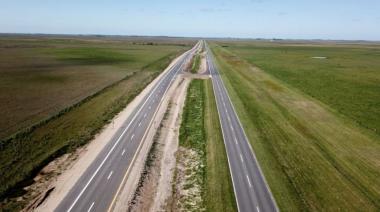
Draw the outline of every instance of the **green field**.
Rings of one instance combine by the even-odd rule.
[[[38,71],[30,70],[26,77],[31,77],[29,86],[34,88],[38,99],[30,99],[29,95],[31,91],[21,83],[17,83],[17,77],[10,75],[14,72],[16,76],[18,71],[24,75],[28,71],[16,66],[22,70],[14,69],[11,73],[6,73],[9,78],[9,86],[20,87],[14,91],[26,99],[12,97],[4,91],[2,86],[1,94],[10,100],[15,99],[22,102],[19,106],[26,109],[30,106],[43,107],[50,101],[61,101],[65,102],[57,108],[64,107],[56,113],[52,111],[47,112],[43,121],[37,123],[6,140],[0,141],[0,183],[0,194],[2,198],[8,197],[1,209],[19,210],[27,203],[28,199],[17,200],[17,196],[24,194],[23,187],[33,182],[32,177],[46,164],[58,156],[73,150],[89,141],[109,120],[121,110],[150,82],[182,51],[191,46],[162,45],[162,52],[159,51],[160,45],[139,46],[125,43],[125,48],[131,48],[131,56],[126,56],[126,53],[114,53],[119,50],[100,50],[96,47],[77,47],[76,51],[68,47],[52,49],[54,59],[60,61],[56,70],[49,66],[53,77],[60,78],[62,73],[69,78],[63,83],[49,79],[44,83],[45,78],[39,76]],[[78,85],[74,88],[81,90],[82,96],[74,101],[71,95],[73,85]],[[104,84],[91,92],[86,87],[100,81]],[[95,58],[103,58],[102,64],[109,64],[104,66],[94,62]],[[157,48],[156,53],[150,53],[153,48]],[[70,42],[75,44],[75,41],[65,41],[65,45]],[[129,68],[129,58],[134,58],[131,63]],[[72,71],[65,73],[65,67]],[[123,48],[119,43],[115,48]],[[116,77],[106,78],[116,73]],[[43,48],[42,52],[51,51]],[[67,63],[67,67],[60,63]],[[136,58],[142,58],[138,62]],[[54,42],[49,40],[49,44]],[[19,45],[24,45],[21,41]],[[82,66],[83,62],[87,65]],[[129,50],[120,50],[124,52]]]
[[[252,43],[231,42],[218,45],[211,45],[224,81],[275,198],[281,211],[337,211],[341,210],[364,211],[378,211],[380,207],[380,147],[380,139],[375,130],[379,128],[379,78],[378,71],[379,57],[377,49],[366,46],[328,46]],[[328,56],[325,60],[310,58],[315,56]]]
[[[77,36],[68,37],[8,36],[1,36],[0,41],[0,103],[0,136],[1,140],[29,126],[47,118],[97,92],[109,85],[118,81],[130,74],[161,59],[190,47],[181,45],[191,43],[188,41],[179,42],[170,40],[153,42],[151,46],[134,39],[118,39]]]
[[[199,186],[202,200],[195,203],[201,205],[194,205],[190,204],[195,197],[190,196],[180,199],[180,203],[185,205],[184,209],[188,211],[199,211],[201,208],[207,211],[236,211],[236,206],[230,174],[220,126],[212,85],[210,80],[201,80],[197,79],[192,81],[189,87],[188,91],[181,124],[179,141],[181,147],[188,148],[180,156],[182,161],[184,157],[188,158],[187,164],[188,166],[185,171],[185,189],[191,189]],[[196,152],[190,155],[188,150]],[[193,167],[194,163],[200,163]]]

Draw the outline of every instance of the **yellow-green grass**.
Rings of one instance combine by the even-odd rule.
[[[225,148],[221,131],[218,113],[217,109],[211,80],[204,80],[203,82],[205,88],[204,123],[206,135],[206,189],[205,199],[207,211],[237,211],[233,187],[230,174]]]
[[[307,94],[321,101],[337,111],[339,115],[343,115],[350,118],[361,126],[369,129],[380,135],[380,45],[339,44],[305,44],[250,42],[244,43],[225,43],[230,51],[262,69],[266,72]],[[317,56],[327,58],[325,59],[312,58]]]
[[[237,112],[255,152],[278,205],[282,211],[334,211],[341,210],[364,211],[378,211],[380,207],[380,155],[380,139],[369,130],[362,128],[348,118],[338,116],[334,109],[290,86],[260,69],[255,67],[240,57],[217,45],[212,45],[212,49],[216,57],[217,64]]]
[[[53,37],[8,36],[0,38],[0,112],[0,141],[22,129],[49,117],[110,85],[122,79],[126,76],[147,66],[162,58],[175,54],[189,47],[181,45],[176,41],[168,40],[151,45],[142,45],[126,40],[102,39],[87,38],[81,36],[65,38]]]

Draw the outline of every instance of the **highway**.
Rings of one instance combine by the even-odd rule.
[[[181,55],[177,61],[160,79],[147,95],[143,99],[123,125],[117,132],[88,168],[61,202],[55,210],[59,212],[74,211],[82,212],[91,211],[97,211],[102,212],[112,210],[115,198],[118,194],[129,173],[130,168],[133,164],[136,156],[138,153],[157,110],[168,89],[171,85],[178,73],[182,70],[185,63],[200,46],[202,42],[198,42],[192,49]]]
[[[212,78],[212,82],[218,110],[222,132],[227,154],[228,161],[238,209],[241,212],[265,211],[266,212],[278,211],[275,201],[266,182],[250,144],[234,108],[221,77],[214,63],[214,59],[211,51],[206,44],[207,56],[206,55],[207,65]]]

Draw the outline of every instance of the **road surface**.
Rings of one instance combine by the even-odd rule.
[[[145,135],[163,98],[174,79],[177,74],[182,70],[185,63],[202,43],[198,42],[192,49],[184,53],[177,61],[162,77],[149,93],[143,99],[139,105],[113,137],[112,139],[101,152],[80,178],[55,210],[59,212],[68,211],[78,212],[95,211],[103,212],[109,210],[113,207],[115,197],[116,197],[129,172],[130,168],[133,164],[135,156],[139,153],[140,147],[144,140]]]
[[[218,110],[222,132],[227,154],[237,205],[240,212],[245,212],[262,211],[267,212],[278,211],[277,207],[257,161],[246,136],[243,128],[238,118],[223,82],[215,65],[211,51],[207,46],[207,57],[206,55],[208,69],[212,77],[212,82]]]

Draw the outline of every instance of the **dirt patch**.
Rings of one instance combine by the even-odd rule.
[[[176,85],[177,84],[171,93],[170,98],[170,106],[166,112],[166,113],[159,129],[156,134],[156,138],[152,146],[153,148],[150,152],[146,164],[146,168],[142,174],[138,188],[130,204],[128,211],[161,211],[165,209],[166,199],[172,194],[172,183],[174,176],[174,171],[176,163],[176,158],[175,154],[178,147],[178,138],[180,122],[180,118],[186,95],[187,88],[190,80],[182,77],[178,77]],[[149,162],[149,158],[155,160]]]

